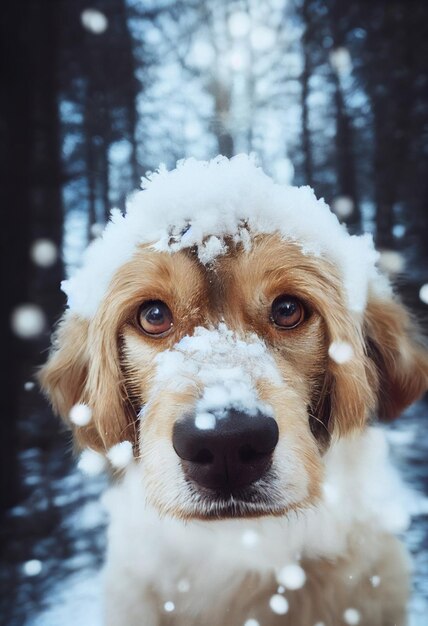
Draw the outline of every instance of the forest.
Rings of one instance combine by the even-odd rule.
[[[59,282],[77,267],[84,249],[100,233],[113,206],[124,210],[127,196],[140,185],[140,178],[163,163],[171,169],[178,159],[254,152],[266,171],[281,183],[312,186],[353,233],[372,232],[386,270],[392,275],[404,300],[426,321],[428,252],[428,3],[420,0],[107,0],[30,0],[6,3],[2,9],[1,32],[4,88],[0,96],[1,144],[0,190],[2,213],[1,244],[2,324],[0,419],[1,509],[7,513],[2,535],[7,544],[5,573],[13,599],[37,605],[46,588],[28,591],[18,573],[23,547],[56,530],[61,516],[50,503],[31,529],[29,519],[10,518],[8,511],[29,500],[30,484],[22,478],[28,470],[40,474],[45,484],[52,472],[65,476],[72,463],[64,433],[35,387],[35,370],[46,358],[50,335],[65,305]],[[12,611],[8,624],[25,623]],[[49,499],[48,487],[43,484],[38,497]],[[426,487],[427,467],[416,479]],[[37,458],[37,466],[27,464],[28,458]],[[426,524],[421,541],[427,542]]]

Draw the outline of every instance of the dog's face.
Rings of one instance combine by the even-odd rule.
[[[360,431],[376,411],[384,418],[392,418],[426,390],[428,367],[424,350],[412,337],[412,326],[404,309],[389,298],[381,299],[370,294],[365,315],[353,314],[348,310],[339,273],[327,259],[304,254],[299,246],[274,234],[253,236],[250,248],[228,241],[228,250],[209,267],[203,266],[192,248],[170,254],[142,245],[131,260],[118,269],[94,318],[89,321],[67,313],[58,333],[56,346],[40,377],[58,412],[66,418],[73,404],[86,402],[94,412],[90,425],[75,429],[77,444],[105,451],[122,440],[132,440],[147,498],[161,512],[184,518],[282,515],[317,501],[323,478],[323,455],[332,439]],[[345,348],[346,358],[336,357],[331,345]]]

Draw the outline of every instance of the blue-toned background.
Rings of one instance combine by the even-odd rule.
[[[68,626],[60,609],[69,608],[70,623],[95,626],[99,619],[94,601],[104,544],[104,518],[97,501],[104,479],[87,479],[74,468],[69,439],[37,391],[34,381],[35,367],[45,360],[50,331],[65,304],[58,283],[78,266],[84,247],[98,234],[112,207],[124,208],[126,195],[139,185],[140,177],[163,162],[169,167],[182,157],[210,158],[220,153],[256,152],[264,169],[281,183],[311,184],[353,232],[371,231],[382,254],[381,263],[394,280],[401,295],[427,329],[428,274],[428,3],[420,0],[32,0],[6,2],[0,21],[3,87],[0,96],[1,317],[0,465],[1,469],[1,625]],[[422,400],[389,429],[394,457],[408,483],[428,495],[428,407]],[[428,614],[428,506],[427,513],[414,519],[405,539],[415,557],[414,590],[411,607],[411,625],[423,625]]]

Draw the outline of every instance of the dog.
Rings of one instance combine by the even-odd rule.
[[[69,304],[56,333],[49,359],[39,376],[56,412],[71,426],[76,447],[111,462],[116,481],[105,497],[110,519],[105,572],[104,623],[113,626],[274,626],[405,625],[411,562],[395,534],[406,524],[405,491],[390,463],[383,433],[374,420],[392,420],[427,390],[428,358],[413,321],[377,268],[378,255],[369,236],[350,236],[327,206],[310,189],[278,186],[247,156],[219,157],[207,163],[188,159],[169,172],[164,167],[143,181],[143,189],[130,198],[125,216],[115,211],[102,237],[90,245],[79,272],[63,285]],[[75,406],[88,409],[85,420],[72,419]]]

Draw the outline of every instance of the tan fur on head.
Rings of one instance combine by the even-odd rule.
[[[142,458],[149,498],[159,509],[177,515],[194,517],[201,513],[195,499],[192,505],[171,440],[174,421],[193,408],[204,390],[199,379],[188,380],[185,387],[175,387],[172,379],[160,387],[156,377],[158,355],[171,349],[186,335],[192,335],[196,327],[214,328],[221,322],[245,341],[249,333],[256,333],[266,346],[266,358],[272,357],[282,382],[273,384],[262,379],[253,379],[260,398],[272,407],[279,427],[280,437],[275,460],[278,477],[276,494],[286,489],[297,495],[266,511],[276,515],[317,498],[322,477],[321,458],[330,437],[341,437],[362,429],[377,409],[380,418],[392,418],[427,390],[428,364],[426,353],[414,336],[413,326],[403,306],[395,301],[370,295],[364,319],[347,308],[340,277],[334,266],[325,259],[303,254],[298,246],[273,235],[255,236],[251,251],[229,245],[229,252],[208,269],[201,265],[191,251],[181,251],[175,254],[159,253],[145,246],[117,272],[95,317],[88,321],[67,312],[60,324],[49,360],[40,375],[40,380],[56,411],[69,423],[68,415],[73,404],[84,402],[92,409],[92,422],[86,427],[73,427],[77,445],[104,451],[123,440],[132,440],[137,457]],[[174,325],[170,334],[162,338],[147,337],[136,327],[135,318],[140,305],[147,300],[164,300],[174,315]],[[270,304],[281,294],[293,295],[305,302],[309,312],[305,322],[292,331],[279,331],[270,320]],[[328,355],[329,346],[336,341],[350,344],[354,356],[347,362],[338,365]],[[294,463],[296,475],[302,475],[302,483],[294,485],[289,463]],[[161,457],[163,465],[161,478],[157,465]],[[144,418],[138,418],[143,404],[145,408]]]

